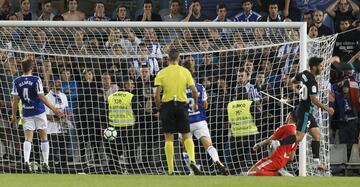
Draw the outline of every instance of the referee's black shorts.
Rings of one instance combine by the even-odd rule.
[[[297,127],[297,131],[299,131],[305,133],[309,130],[308,129],[314,128],[318,127],[317,123],[314,117],[310,112],[303,110],[300,108],[299,107],[296,111],[296,115],[298,120],[296,125]]]
[[[161,106],[160,112],[160,116],[162,127],[163,134],[164,133],[189,133],[190,131],[190,127],[188,117],[188,105],[184,102],[179,102],[169,101],[171,102],[162,103]]]

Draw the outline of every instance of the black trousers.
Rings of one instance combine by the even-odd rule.
[[[109,163],[109,167],[113,167],[116,165],[120,165],[120,157],[123,154],[125,157],[125,164],[121,164],[123,166],[130,172],[134,173],[138,170],[138,166],[136,162],[136,153],[138,145],[139,139],[139,129],[137,125],[133,125],[135,126],[119,127],[114,127],[116,130],[118,134],[115,140],[111,141],[104,140],[108,143],[107,149],[107,153],[108,153],[110,158]]]

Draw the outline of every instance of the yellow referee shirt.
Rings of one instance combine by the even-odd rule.
[[[178,102],[185,102],[187,101],[186,90],[189,86],[195,85],[194,81],[190,72],[185,68],[179,65],[169,65],[169,66],[161,70],[157,75],[155,79],[155,86],[159,86],[163,88],[163,93],[162,102],[166,102],[173,101],[175,95],[176,97]]]

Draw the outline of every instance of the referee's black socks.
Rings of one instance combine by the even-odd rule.
[[[296,135],[290,135],[279,141],[280,143],[280,145],[285,145],[292,144],[296,142]]]

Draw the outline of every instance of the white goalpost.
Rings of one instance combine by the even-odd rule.
[[[159,70],[167,66],[167,53],[171,47],[178,48],[181,53],[181,61],[193,64],[195,71],[193,75],[196,82],[202,84],[207,92],[209,107],[206,111],[209,134],[222,162],[228,167],[232,175],[244,175],[250,167],[263,157],[269,154],[267,149],[257,153],[250,151],[253,145],[272,134],[277,127],[284,123],[287,114],[297,106],[299,85],[293,85],[288,82],[296,73],[307,69],[308,56],[322,56],[325,60],[325,72],[318,78],[320,102],[327,103],[327,89],[330,72],[330,60],[337,35],[320,38],[309,39],[307,35],[307,26],[305,22],[161,22],[96,22],[0,21],[0,73],[1,83],[0,104],[0,157],[0,173],[24,173],[21,144],[24,140],[21,122],[17,127],[9,125],[12,80],[21,74],[20,60],[30,58],[35,62],[34,73],[42,78],[46,94],[64,93],[69,104],[64,109],[60,103],[53,103],[67,114],[67,120],[49,121],[50,163],[51,173],[165,174],[166,169],[164,142],[160,120],[154,104],[154,78]],[[125,90],[133,93],[137,104],[135,125],[128,127],[115,127],[109,130],[109,113],[107,99],[113,92]],[[312,167],[311,137],[305,136],[294,162],[285,167],[290,173],[301,176],[330,176],[330,170],[318,171]],[[228,117],[231,112],[227,107],[230,102],[246,100],[251,102],[251,120],[256,126],[254,132],[235,132],[236,123]],[[321,160],[329,166],[329,115],[320,109],[314,114],[321,130]],[[197,162],[201,165],[205,175],[220,175],[200,141],[195,140]],[[188,169],[182,158],[182,147],[177,136],[175,136],[175,170],[177,174],[189,174]],[[42,161],[36,140],[34,139],[31,160],[34,166]],[[103,133],[106,128],[109,136],[115,136],[107,139]],[[19,112],[18,119],[22,119]]]

